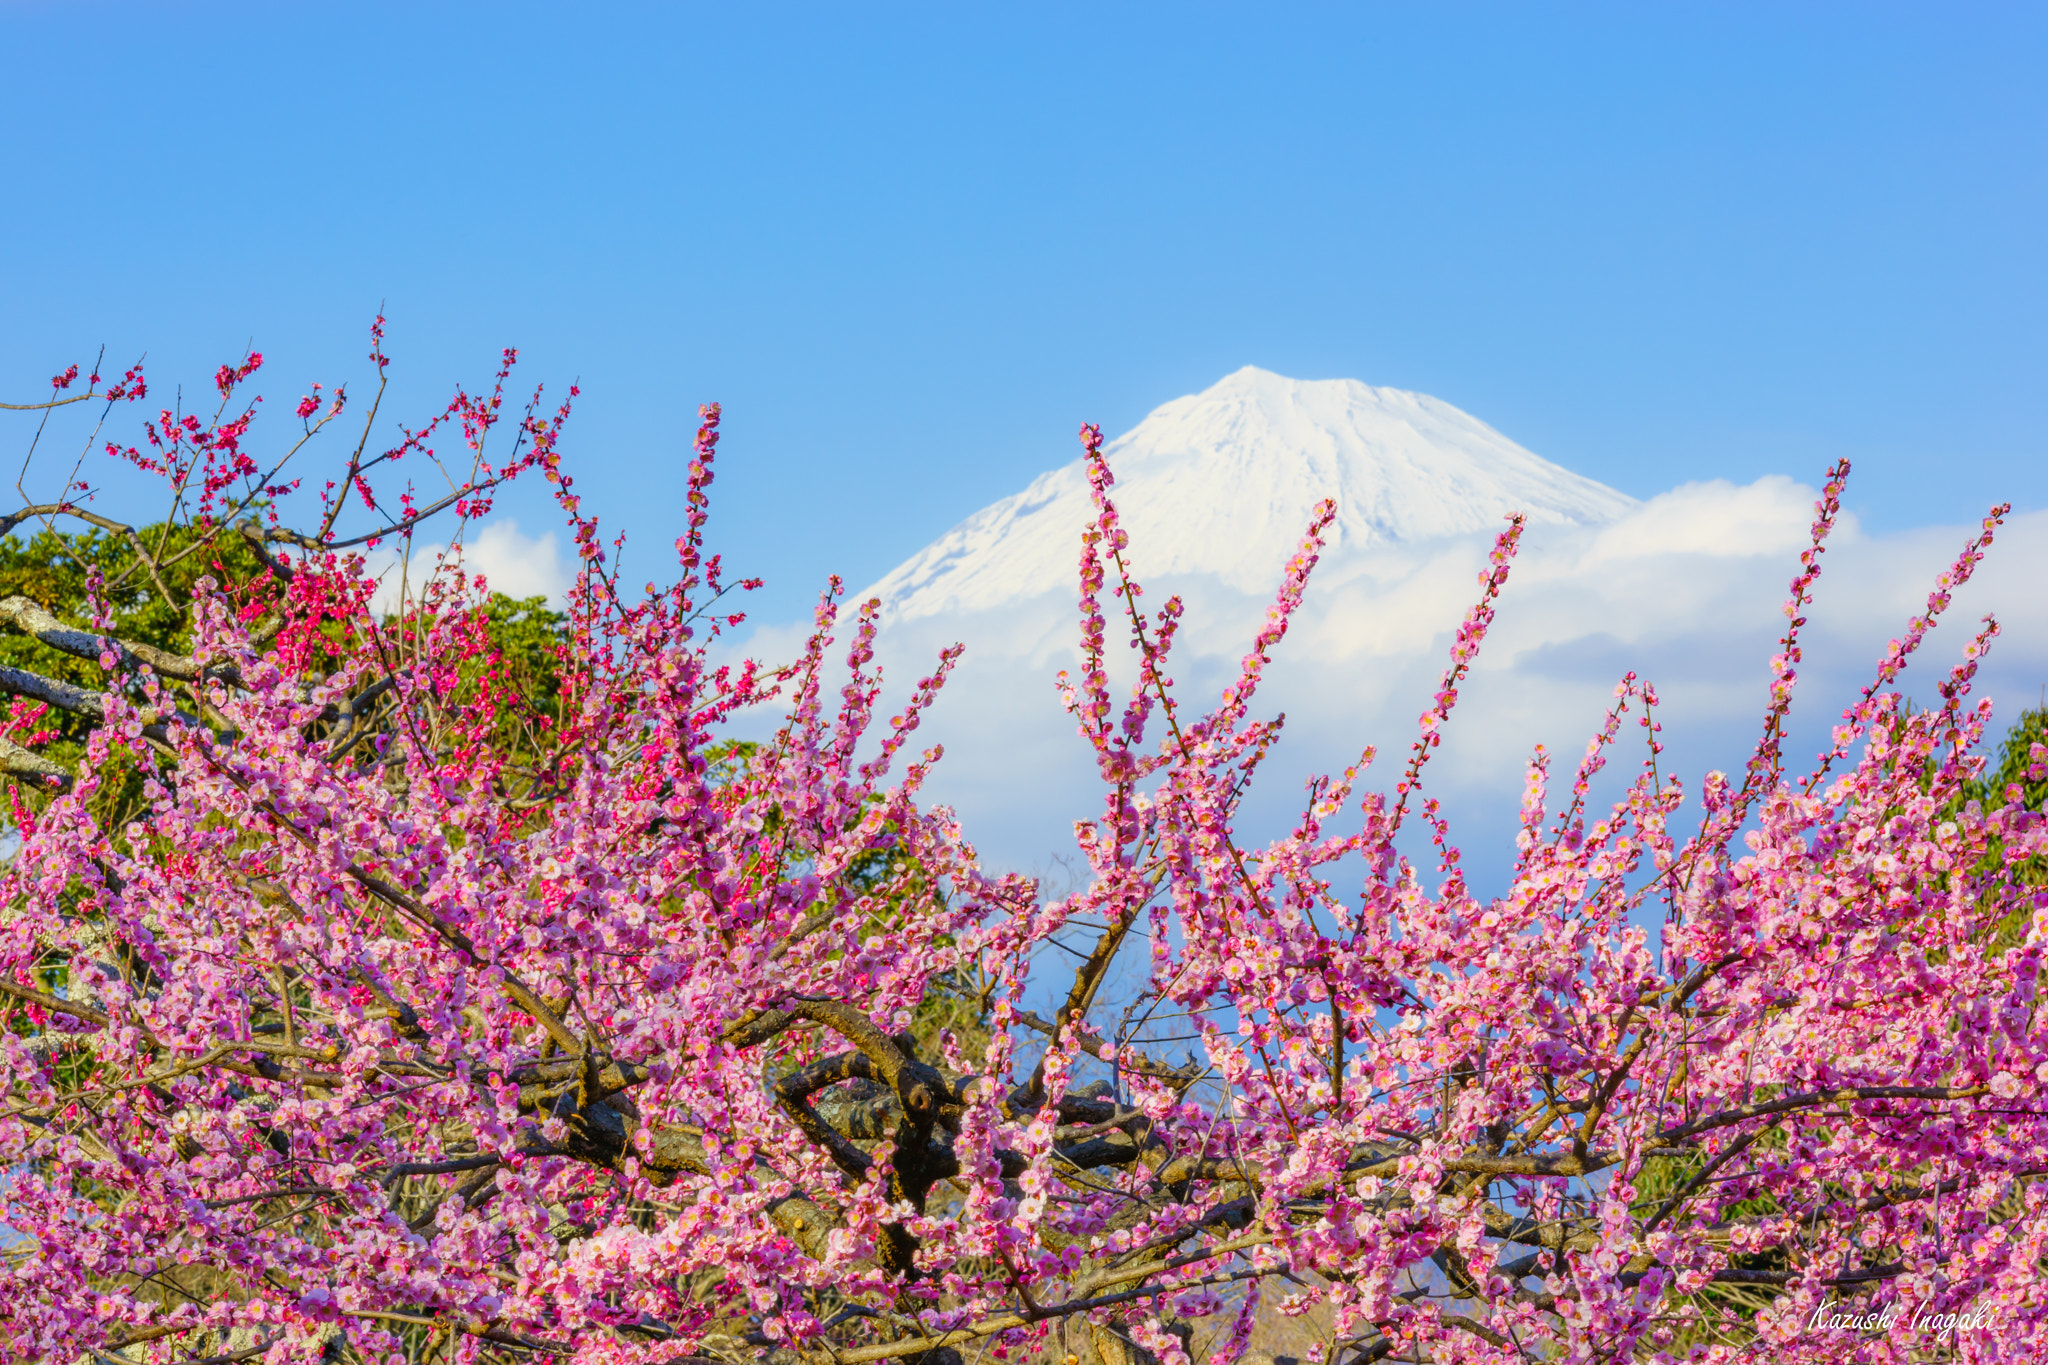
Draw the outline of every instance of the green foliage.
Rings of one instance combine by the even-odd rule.
[[[2048,742],[2048,707],[2036,707],[2023,712],[2004,740],[1998,760],[1972,786],[1971,797],[1987,812],[2003,809],[2016,794],[2025,810],[2040,811],[2048,797],[2048,777],[2029,779],[2031,745]],[[1993,941],[2002,949],[2025,940],[2030,912],[2023,907],[1999,923]],[[2038,854],[2017,863],[2014,869],[2018,881],[2036,887],[2048,886],[2048,859]],[[1980,876],[1991,877],[2005,858],[2005,847],[2001,839],[1972,870]]]
[[[1672,1290],[1667,1295],[1667,1314],[1685,1321],[1668,1347],[1679,1354],[1700,1346],[1748,1346],[1756,1336],[1751,1322],[1785,1291],[1775,1285],[1714,1282],[1688,1294]],[[1693,1192],[1709,1160],[1702,1152],[1648,1156],[1633,1181],[1636,1211],[1644,1217],[1655,1213],[1673,1198]],[[1728,1223],[1783,1217],[1784,1211],[1776,1199],[1765,1195],[1732,1201],[1720,1209],[1719,1218]],[[1731,1253],[1730,1269],[1769,1272],[1789,1270],[1790,1262],[1782,1248],[1770,1248],[1757,1253]],[[1756,1145],[1763,1150],[1783,1153],[1788,1145],[1784,1130],[1774,1127],[1764,1130]],[[1768,1098],[1778,1093],[1778,1087],[1762,1086],[1757,1098]],[[1730,1326],[1731,1316],[1742,1325]]]
[[[237,599],[254,600],[276,584],[267,565],[243,537],[219,526],[159,525],[141,529],[135,540],[102,531],[68,532],[45,528],[31,537],[0,537],[0,600],[19,594],[70,626],[92,630],[94,575],[100,600],[109,613],[111,635],[183,655],[191,651],[189,603],[199,579],[206,576]],[[488,684],[501,702],[498,742],[516,763],[535,765],[563,718],[562,647],[567,638],[567,619],[540,597],[517,599],[494,593],[484,606],[488,637],[498,656],[463,659],[458,672],[463,684],[475,690]],[[97,660],[63,652],[21,632],[0,631],[0,664],[98,692],[109,684]],[[120,829],[142,794],[131,760],[116,754],[103,769],[94,806],[107,828]],[[35,725],[55,736],[36,751],[67,768],[76,766],[94,718],[50,708]],[[48,797],[26,788],[20,793],[30,810],[44,804]],[[329,622],[321,631],[337,638],[342,626]]]
[[[543,596],[516,599],[494,591],[484,606],[490,641],[499,655],[498,681],[513,690],[526,721],[536,730],[559,725],[563,718],[562,675],[562,648],[567,639],[567,616],[550,608]],[[466,661],[463,670],[465,680],[472,680],[482,674],[482,660]]]
[[[2048,775],[2035,780],[2028,777],[2031,744],[2048,744],[2048,705],[2025,710],[2003,740],[1997,764],[1989,768],[1973,786],[1973,795],[1987,811],[2007,806],[2011,787],[2019,787],[2019,799],[2026,809],[2039,811],[2048,800]]]
[[[260,579],[268,570],[241,536],[161,524],[141,530],[138,537],[158,565],[154,572],[127,539],[97,530],[78,534],[46,528],[27,540],[0,537],[0,599],[21,594],[72,626],[90,627],[89,580],[95,568],[101,577],[101,598],[112,611],[116,636],[184,654],[190,647],[186,607],[198,579],[206,575],[231,588]],[[67,655],[23,634],[0,633],[0,664],[96,690],[105,687],[105,676],[96,662]],[[47,751],[54,760],[69,761],[93,722],[86,717],[53,711],[43,722],[67,741]]]
[[[262,582],[269,571],[245,540],[216,526],[156,525],[138,532],[142,554],[133,540],[102,531],[65,532],[46,527],[30,538],[0,537],[0,600],[20,594],[72,627],[92,628],[92,579],[97,573],[99,599],[111,611],[114,636],[182,654],[190,651],[187,604],[200,577],[208,576],[231,590]],[[95,691],[106,688],[107,676],[96,661],[59,651],[25,634],[0,631],[0,664]],[[100,789],[92,804],[105,827],[120,829],[139,807],[143,788],[132,759],[117,753],[102,767]],[[96,719],[52,707],[35,724],[55,737],[36,751],[67,768],[75,766]],[[47,803],[46,794],[17,788],[24,805],[33,810]]]

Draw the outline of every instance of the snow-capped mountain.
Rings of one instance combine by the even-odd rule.
[[[1298,381],[1247,365],[1203,392],[1166,403],[1104,450],[1117,479],[1115,496],[1133,543],[1132,567],[1142,574],[1204,574],[1240,591],[1265,591],[1295,548],[1317,501],[1334,496],[1340,505],[1329,553],[1403,545],[1494,528],[1507,510],[1523,510],[1537,523],[1593,525],[1615,520],[1637,506],[1632,498],[1542,459],[1458,408],[1427,395],[1344,380]],[[1083,464],[1078,458],[960,523],[854,600],[878,594],[890,620],[981,610],[1073,584],[1081,531],[1092,513]]]
[[[1318,499],[1336,497],[1340,519],[1255,703],[1264,715],[1287,714],[1286,737],[1247,798],[1246,827],[1272,834],[1297,815],[1302,780],[1352,764],[1367,742],[1402,755],[1443,673],[1449,639],[1467,609],[1503,512],[1522,510],[1534,523],[1429,778],[1430,789],[1481,823],[1465,827],[1506,866],[1525,760],[1537,742],[1571,753],[1599,728],[1617,678],[1632,670],[1658,687],[1667,772],[1736,768],[1754,743],[1788,578],[1808,537],[1816,490],[1777,474],[1741,487],[1715,478],[1639,501],[1536,456],[1474,417],[1432,397],[1345,380],[1302,382],[1246,367],[1201,393],[1168,402],[1107,446],[1133,571],[1159,602],[1170,592],[1187,605],[1171,668],[1182,700],[1206,707],[1232,682]],[[1081,532],[1092,513],[1082,466],[1076,460],[962,522],[854,599],[885,602],[876,648],[894,706],[950,643],[967,649],[919,735],[946,749],[922,796],[957,808],[991,866],[1041,870],[1101,800],[1094,756],[1061,704],[1054,678],[1078,662],[1075,593]],[[1832,544],[1806,639],[1794,748],[1826,735],[1826,726],[1952,558],[1964,532],[1940,527],[1868,536],[1846,515]],[[2007,633],[1977,685],[2031,705],[2048,666],[2048,510],[2014,518],[1950,619],[1996,609]],[[789,658],[813,627],[795,622],[759,632],[747,646],[758,658]],[[1928,688],[1959,645],[1946,630],[1913,674]],[[1129,655],[1113,648],[1107,666],[1119,689],[1134,675]]]

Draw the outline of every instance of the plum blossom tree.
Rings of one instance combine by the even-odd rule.
[[[288,523],[294,485],[252,456],[251,407],[229,408],[261,357],[223,368],[211,421],[164,412],[121,457],[165,479],[174,510],[152,534],[92,513],[79,487],[4,520],[83,517],[123,551],[120,585],[95,569],[79,621],[14,595],[0,618],[52,666],[3,670],[15,848],[0,875],[1,1352],[13,1360],[663,1361],[1236,1360],[1275,1321],[1307,1323],[1316,1361],[1870,1360],[2047,1357],[2048,1047],[2035,1013],[2048,895],[2021,871],[2048,843],[2020,784],[1982,800],[1984,704],[1968,701],[1988,621],[1920,712],[1893,685],[1992,540],[1994,511],[1802,774],[1782,754],[1801,636],[1847,467],[1831,472],[1791,594],[1760,741],[1737,775],[1707,774],[1697,831],[1674,831],[1685,788],[1660,767],[1655,688],[1630,675],[1559,797],[1540,748],[1529,762],[1512,878],[1500,896],[1475,896],[1426,772],[1507,581],[1522,522],[1502,532],[1439,689],[1389,790],[1363,789],[1373,751],[1311,783],[1297,823],[1261,847],[1236,833],[1238,804],[1280,729],[1252,709],[1334,511],[1318,512],[1233,685],[1206,709],[1178,695],[1167,672],[1182,607],[1143,608],[1096,429],[1082,430],[1098,514],[1080,545],[1081,670],[1061,687],[1102,779],[1102,807],[1076,826],[1084,883],[1061,899],[983,869],[950,813],[918,802],[938,750],[908,747],[955,653],[879,723],[873,602],[843,622],[833,583],[802,654],[782,668],[721,664],[712,646],[739,617],[703,535],[720,417],[703,409],[673,584],[632,593],[561,467],[562,409],[529,404],[494,462],[510,355],[495,384],[373,455],[369,421],[307,524]],[[377,616],[359,548],[483,513],[503,481],[535,471],[552,482],[582,558],[545,708],[499,669],[482,588],[451,561],[399,613]],[[138,582],[179,626],[169,644],[122,637],[115,592]],[[1626,725],[1640,729],[1645,759],[1611,807],[1591,803]],[[446,495],[377,492],[401,456],[443,464]],[[736,710],[775,700],[787,717],[766,743],[722,743]],[[343,413],[341,394],[301,402],[288,460]],[[1109,684],[1112,617],[1136,657],[1136,683],[1119,704]],[[1048,978],[1046,944],[1080,930],[1092,945]],[[136,373],[83,399],[141,399]],[[82,737],[59,761],[52,716]]]

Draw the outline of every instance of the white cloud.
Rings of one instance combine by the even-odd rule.
[[[480,578],[488,589],[517,598],[541,596],[560,608],[573,576],[565,564],[553,530],[534,538],[523,534],[514,518],[499,518],[473,528],[459,548],[459,560],[469,573]],[[409,550],[386,546],[370,553],[368,571],[380,581],[372,603],[373,610],[380,613],[395,610],[403,594],[416,592],[451,551],[446,543],[414,543]]]
[[[1587,566],[1608,561],[1677,554],[1698,554],[1721,558],[1797,552],[1808,540],[1816,493],[1781,475],[1770,475],[1744,487],[1721,480],[1686,484],[1656,497],[1600,530],[1580,561]],[[1845,514],[1835,533],[1837,538],[1855,535],[1855,518]]]
[[[1739,768],[1754,740],[1787,594],[1818,492],[1775,475],[1741,487],[1719,482],[1681,486],[1600,527],[1532,526],[1429,781],[1486,841],[1513,815],[1521,766],[1535,742],[1550,746],[1565,783],[1621,672],[1632,669],[1658,686],[1669,752],[1663,763],[1695,789],[1706,768]],[[946,643],[965,641],[968,655],[917,738],[947,749],[928,793],[955,806],[993,864],[1031,868],[1070,844],[1071,822],[1100,808],[1086,748],[1056,698],[1053,675],[1076,662],[1072,587],[984,611],[909,619],[885,626],[877,651],[892,680],[884,701],[898,701]],[[1343,768],[1367,742],[1380,746],[1379,780],[1391,785],[1441,672],[1449,636],[1474,598],[1489,539],[1474,537],[1330,556],[1321,568],[1260,692],[1258,712],[1287,711],[1286,737],[1263,779],[1262,821],[1282,819],[1308,773]],[[1827,728],[1975,529],[1947,527],[1871,536],[1845,516],[1831,541],[1809,620],[1790,756],[1799,763],[1823,745]],[[2013,518],[1901,683],[1925,703],[1985,611],[1996,611],[2005,629],[1978,681],[2009,722],[2048,678],[2048,512]],[[1184,701],[1211,704],[1258,628],[1271,595],[1239,592],[1213,576],[1189,575],[1147,582],[1148,607],[1180,591],[1190,607],[1173,667]],[[794,652],[803,630],[758,631],[748,649],[769,662]],[[1610,773],[1634,771],[1642,746],[1634,730]]]

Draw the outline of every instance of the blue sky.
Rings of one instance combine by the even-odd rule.
[[[1876,529],[1972,519],[1991,500],[2048,506],[2048,269],[2048,9],[2018,6],[782,6],[133,6],[0,3],[0,114],[11,165],[0,199],[0,397],[18,402],[69,360],[148,353],[154,381],[194,387],[249,340],[266,352],[273,409],[316,381],[363,380],[368,318],[388,312],[398,412],[422,416],[458,381],[482,382],[500,345],[521,346],[528,376],[586,389],[569,447],[590,506],[653,548],[674,537],[694,404],[720,398],[729,416],[713,537],[735,563],[772,579],[761,614],[791,616],[831,570],[866,584],[963,516],[1070,456],[1080,420],[1115,430],[1242,365],[1420,389],[1458,404],[1541,454],[1642,497],[1689,479],[1787,472],[1810,481],[1838,454],[1859,464],[1850,504]],[[515,498],[505,508],[538,530],[549,509]]]

